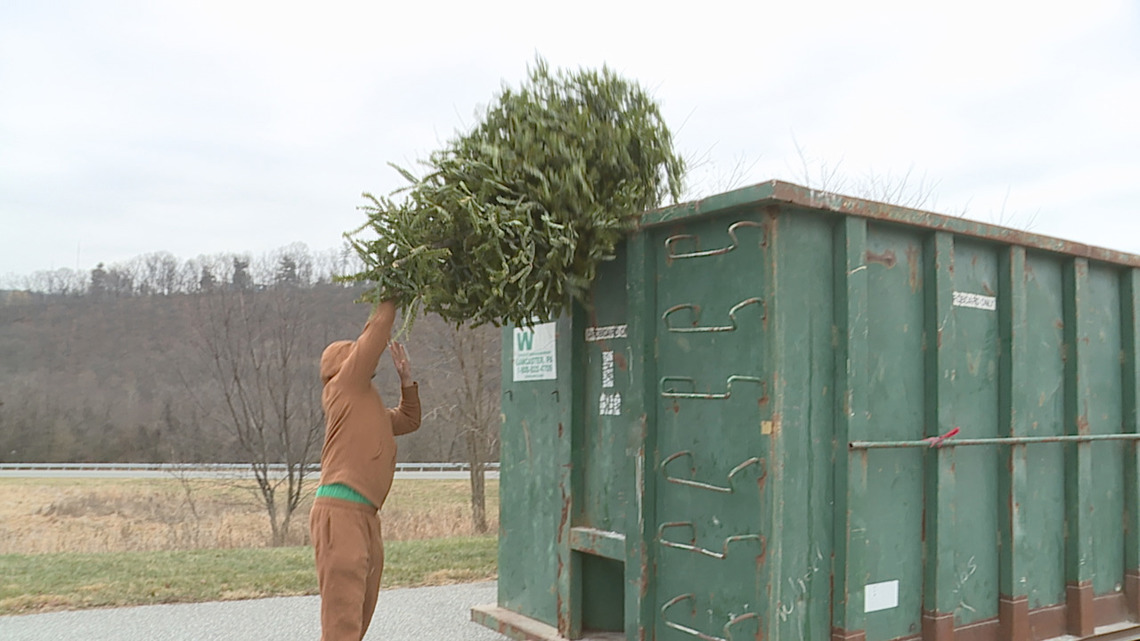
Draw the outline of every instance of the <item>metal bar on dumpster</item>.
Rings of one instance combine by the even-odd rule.
[[[681,304],[673,306],[664,312],[662,319],[666,326],[667,331],[677,333],[698,333],[731,332],[737,329],[736,312],[747,306],[763,302],[761,298],[752,297],[738,303],[729,310],[730,325],[720,326],[695,326],[699,321],[699,306],[692,304]],[[693,309],[693,327],[674,327],[669,324],[669,316],[683,309]]]
[[[726,391],[722,393],[677,392],[671,388],[666,392],[666,384],[672,382],[687,382],[695,391],[695,381],[692,377],[669,376],[661,378],[659,386],[661,396],[665,398],[685,398],[694,399],[725,400],[731,397],[733,382],[739,381],[756,383],[762,386],[766,392],[766,381],[758,377],[739,375],[733,375],[728,377],[726,384]]]
[[[662,524],[658,529],[658,540],[660,544],[666,547],[694,552],[720,560],[726,559],[730,544],[741,541],[751,540],[758,541],[761,546],[761,553],[757,556],[763,556],[766,549],[766,540],[763,536],[756,534],[745,534],[726,537],[721,553],[695,545],[696,531],[693,522],[668,522]],[[664,535],[665,529],[685,527],[692,531],[693,536],[690,543],[682,543],[665,540]]]
[[[752,221],[739,221],[729,226],[728,233],[733,242],[728,246],[710,250],[699,251],[699,237],[689,234],[679,234],[668,237],[664,242],[667,259],[680,259],[706,257],[727,254],[740,245],[735,232],[742,226],[762,228],[762,224]],[[674,253],[673,245],[676,241],[693,239],[697,247],[696,251],[684,253]]]
[[[734,491],[732,484],[734,477],[740,472],[753,465],[760,464],[764,468],[762,460],[756,457],[749,458],[732,469],[728,474],[729,485],[725,487],[677,477],[669,475],[667,468],[670,463],[684,456],[688,456],[692,459],[692,451],[681,451],[670,456],[662,462],[661,467],[667,481],[696,488],[725,493],[730,493]],[[763,469],[759,477],[763,479],[766,474],[766,469]],[[695,468],[690,463],[690,471],[695,473]]]
[[[743,621],[760,617],[757,613],[748,613],[734,617],[723,628],[724,637],[711,636],[692,628],[669,620],[665,613],[669,608],[684,600],[689,600],[695,602],[695,595],[690,593],[676,596],[661,607],[661,619],[666,626],[706,641],[733,641],[732,628]],[[695,605],[693,610],[695,614]]]
[[[949,439],[942,441],[940,447],[986,446],[991,445],[1022,445],[1077,442],[1110,441],[1140,441],[1140,434],[1132,433],[1122,433],[1120,434],[1107,434],[1065,435],[1034,437],[1003,437],[964,439]],[[852,450],[869,449],[927,448],[936,447],[928,440],[901,440],[899,441],[851,441],[848,448]]]

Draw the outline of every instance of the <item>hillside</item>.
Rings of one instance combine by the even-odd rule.
[[[234,461],[241,458],[223,409],[218,375],[211,372],[210,331],[226,329],[231,313],[250,314],[253,309],[289,320],[286,324],[257,326],[257,342],[267,345],[279,340],[282,331],[291,331],[294,352],[287,367],[297,383],[289,388],[294,396],[319,394],[316,364],[322,347],[333,339],[356,337],[367,316],[368,307],[352,303],[360,291],[320,282],[305,287],[272,287],[244,293],[240,301],[231,293],[185,293],[120,296],[30,294],[26,292],[6,292],[0,298],[0,462],[109,462]],[[426,413],[421,431],[400,439],[400,461],[459,460],[466,447],[456,421],[458,380],[454,366],[455,332],[436,318],[419,319],[407,343]],[[491,377],[484,393],[497,404],[499,367],[498,331],[483,331],[482,361]],[[375,381],[386,401],[395,404],[398,382],[385,355]]]

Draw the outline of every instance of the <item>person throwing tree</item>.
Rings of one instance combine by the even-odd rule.
[[[321,355],[322,404],[326,418],[326,433],[321,456],[320,482],[309,518],[321,599],[321,641],[361,641],[369,625],[376,606],[384,559],[379,512],[388,494],[394,477],[397,449],[395,436],[417,431],[422,418],[417,383],[412,379],[410,362],[403,345],[390,339],[396,308],[392,301],[379,303],[356,341],[343,340],[331,343]],[[380,357],[388,345],[401,385],[400,404],[394,409],[386,408],[372,381]]]

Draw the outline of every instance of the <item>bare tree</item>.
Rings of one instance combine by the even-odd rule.
[[[473,524],[477,532],[486,532],[488,528],[486,516],[485,483],[486,462],[493,460],[498,445],[500,357],[500,334],[497,328],[486,326],[475,328],[464,326],[445,326],[438,338],[434,375],[436,388],[442,390],[443,404],[438,408],[440,413],[452,420],[458,428],[457,443],[470,467],[471,503]]]
[[[39,292],[53,296],[80,296],[86,294],[89,286],[88,273],[66,268],[59,268],[54,270],[40,271],[35,272],[25,280],[24,289]]]
[[[211,378],[211,402],[204,403],[203,408],[215,408],[214,417],[232,435],[242,460],[249,461],[270,523],[273,545],[284,545],[294,514],[302,500],[308,468],[319,457],[324,425],[320,402],[316,353],[320,352],[328,336],[313,320],[312,310],[306,308],[307,298],[294,288],[282,287],[258,291],[221,289],[196,297],[197,306],[195,322],[198,341]],[[273,470],[274,465],[284,465],[284,471]]]

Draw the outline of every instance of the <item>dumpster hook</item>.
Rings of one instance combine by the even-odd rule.
[[[740,245],[736,235],[737,230],[742,227],[755,227],[763,229],[765,233],[759,245],[763,246],[767,243],[766,235],[767,231],[761,223],[744,220],[733,223],[728,229],[728,234],[732,240],[732,244],[721,248],[703,251],[699,249],[699,237],[689,234],[680,234],[669,237],[665,240],[666,260],[715,256],[729,253]],[[696,251],[681,253],[676,252],[672,244],[682,240],[692,240]]]
[[[723,627],[724,638],[708,635],[690,627],[669,620],[666,614],[667,610],[682,601],[689,600],[693,605],[691,612],[695,616],[696,608],[696,601],[693,593],[679,595],[670,600],[661,607],[661,618],[665,626],[706,641],[733,641],[732,628],[742,621],[755,618],[759,621],[759,615],[755,613],[748,613],[734,617]]]
[[[692,452],[687,450],[678,452],[668,457],[662,462],[661,467],[667,481],[678,484],[723,493],[734,493],[734,477],[750,466],[756,465],[760,467],[759,479],[763,479],[766,475],[766,467],[763,460],[756,457],[752,457],[744,461],[732,469],[728,474],[728,486],[720,486],[691,479],[682,478],[670,475],[668,468],[669,464],[685,456],[689,457],[690,463],[690,476],[696,476],[696,468],[692,462],[693,458]]]
[[[730,309],[728,313],[730,321],[730,325],[714,326],[697,326],[700,318],[700,309],[698,305],[686,303],[673,306],[664,312],[662,319],[666,327],[667,331],[677,333],[695,333],[728,332],[734,331],[738,328],[736,315],[739,310],[749,305],[763,303],[762,298],[752,297],[739,302]],[[692,309],[692,327],[674,326],[670,324],[669,316],[684,309]]]

